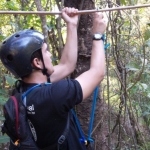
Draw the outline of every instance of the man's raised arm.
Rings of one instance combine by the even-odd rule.
[[[104,19],[103,14],[99,12],[94,14],[93,27],[93,37],[95,34],[95,39],[93,40],[92,51],[90,67],[90,69],[79,76],[75,79],[80,83],[82,89],[83,95],[83,100],[87,98],[93,92],[96,87],[100,82],[103,78],[105,74],[105,56],[103,40],[101,38],[102,34],[105,32],[106,28],[106,22]]]
[[[73,72],[75,68],[77,60],[77,28],[78,16],[77,14],[78,10],[74,8],[64,8],[62,11],[62,16],[67,25],[67,37],[65,47],[64,47],[60,61],[60,63],[58,65],[54,66],[54,72],[51,76],[51,82],[55,82],[64,78]]]

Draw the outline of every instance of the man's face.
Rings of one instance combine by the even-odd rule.
[[[43,59],[45,66],[45,67],[47,70],[48,74],[52,74],[54,72],[54,68],[52,62],[52,58],[51,60],[52,55],[47,49],[47,45],[45,42],[42,47],[42,51]]]

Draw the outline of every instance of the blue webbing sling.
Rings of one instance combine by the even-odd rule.
[[[97,86],[94,91],[94,95],[93,100],[92,107],[90,120],[88,132],[88,135],[87,140],[85,137],[81,127],[79,121],[75,112],[74,109],[71,110],[76,122],[77,127],[81,137],[80,140],[80,142],[86,145],[87,146],[90,142],[94,142],[92,138],[91,137],[93,125],[94,119],[94,115],[96,106],[96,102],[98,93],[98,86]]]
[[[94,93],[92,107],[90,121],[89,126],[87,140],[85,137],[81,127],[79,121],[75,112],[74,109],[71,110],[76,122],[78,130],[80,134],[81,138],[80,137],[80,142],[86,145],[87,147],[89,143],[93,142],[95,141],[91,138],[92,130],[93,126],[94,118],[95,111],[97,98],[99,87],[97,86],[94,91]],[[104,50],[106,50],[110,45],[110,43],[104,45]],[[104,34],[102,38],[102,39],[104,43],[106,38]]]

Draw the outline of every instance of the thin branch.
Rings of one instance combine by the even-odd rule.
[[[108,8],[100,9],[90,10],[86,10],[78,11],[78,14],[87,14],[96,12],[100,12],[113,11],[122,10],[131,9],[142,8],[146,7],[150,7],[150,4],[142,4],[144,5],[129,6],[120,7]],[[61,12],[57,12],[41,11],[0,11],[0,14],[32,14],[47,15],[61,15]]]

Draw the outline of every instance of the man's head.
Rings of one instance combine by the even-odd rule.
[[[26,29],[28,30],[23,30],[16,33],[7,38],[1,45],[0,48],[0,57],[2,62],[7,69],[12,72],[15,76],[19,77],[23,77],[29,75],[32,71],[33,67],[31,64],[33,57],[41,57],[42,59],[42,51],[41,51],[44,41],[44,36],[39,32],[35,30]]]

